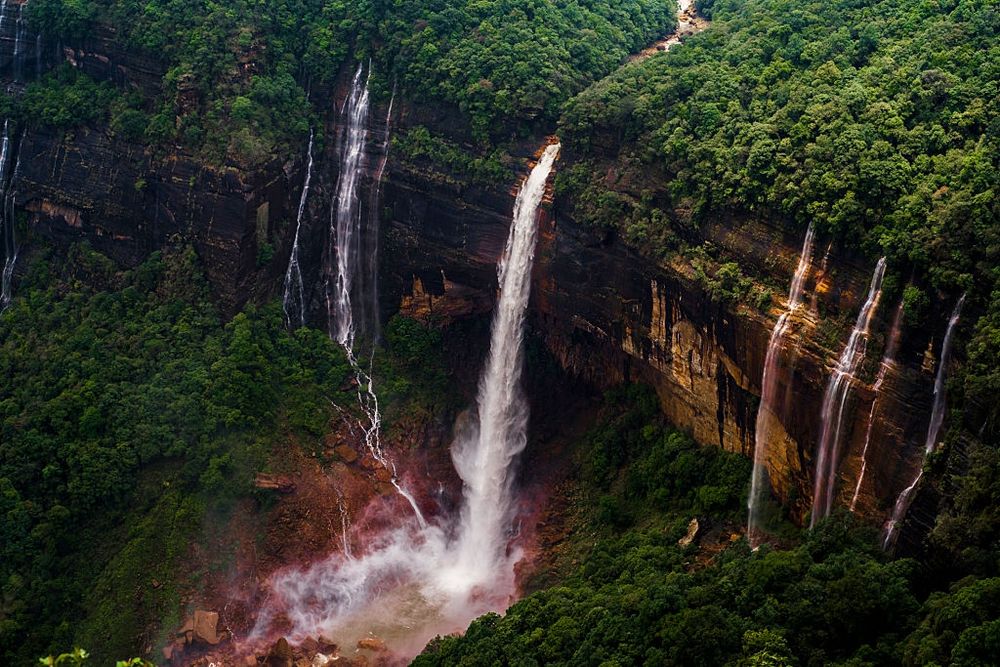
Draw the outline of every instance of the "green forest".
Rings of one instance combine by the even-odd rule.
[[[155,0],[143,3],[126,0],[33,0],[29,7],[30,20],[46,35],[78,41],[100,24],[113,30],[113,46],[123,52],[157,59],[165,68],[161,89],[155,96],[133,91],[119,96],[105,85],[100,95],[91,94],[92,81],[60,71],[31,86],[22,114],[32,123],[63,128],[105,117],[124,138],[157,146],[181,145],[212,162],[253,166],[300,148],[309,132],[329,110],[327,93],[343,68],[353,68],[352,62],[371,62],[375,93],[386,100],[396,88],[414,102],[452,105],[460,110],[476,140],[485,146],[540,124],[553,123],[567,99],[593,81],[611,72],[624,58],[673,26],[674,11],[657,0],[491,2],[295,0],[213,3],[196,0]],[[81,98],[78,106],[71,105],[73,96]]]

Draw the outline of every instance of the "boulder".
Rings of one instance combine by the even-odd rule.
[[[370,650],[377,652],[382,652],[387,651],[387,647],[384,641],[376,636],[372,635],[358,641],[357,646],[358,649]]]
[[[264,473],[258,473],[255,478],[254,486],[260,489],[275,490],[281,493],[292,493],[295,489],[295,483],[287,476]]]
[[[264,660],[264,664],[268,667],[293,667],[294,663],[294,654],[286,639],[283,637],[278,639],[272,647]]]
[[[353,448],[346,444],[341,444],[334,448],[334,451],[340,459],[349,464],[355,462],[358,458],[358,454]]]
[[[217,630],[219,616],[217,612],[195,610],[193,618],[193,640],[200,643],[212,645],[218,644],[220,640]]]
[[[689,523],[686,534],[677,542],[679,546],[684,547],[693,543],[697,536],[700,528],[700,525],[697,518],[693,518]]]

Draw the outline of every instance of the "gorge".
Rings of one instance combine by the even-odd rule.
[[[366,664],[600,663],[729,664],[767,654],[798,665],[854,660],[888,664],[958,661],[995,619],[988,602],[995,575],[990,493],[995,439],[995,208],[990,56],[991,10],[971,1],[934,14],[918,4],[789,8],[777,0],[716,1],[665,9],[657,3],[417,3],[397,8],[318,1],[272,21],[241,6],[205,19],[114,2],[85,12],[61,0],[33,0],[0,7],[0,74],[8,88],[0,183],[5,257],[0,336],[5,369],[0,480],[4,526],[0,655],[14,665],[81,644],[102,660],[137,655],[167,664]],[[985,602],[945,639],[935,618],[961,589]],[[955,38],[930,60],[921,55],[944,28]],[[835,601],[851,598],[862,611],[845,621]],[[74,582],[48,594],[65,570]],[[80,524],[78,544],[59,536]],[[814,597],[816,615],[796,605]]]

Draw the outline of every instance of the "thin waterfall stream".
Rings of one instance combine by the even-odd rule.
[[[354,348],[359,332],[373,340],[377,337],[377,293],[374,288],[377,271],[377,194],[387,158],[389,125],[392,109],[391,101],[386,122],[384,153],[373,186],[369,229],[363,227],[364,218],[359,194],[361,178],[366,166],[365,153],[368,136],[371,66],[365,76],[363,63],[358,65],[342,115],[345,121],[345,130],[340,156],[340,168],[335,200],[332,204],[326,282],[328,320],[330,336],[344,348],[357,380],[357,399],[366,423],[359,421],[367,450],[378,463],[391,474],[391,485],[408,503],[421,526],[426,526],[426,521],[414,497],[400,482],[394,462],[384,454],[381,442],[381,414],[373,377],[374,344],[369,357],[369,369],[362,368]]]
[[[287,325],[293,327],[293,317],[297,315],[294,325],[300,327],[305,325],[305,311],[303,279],[299,259],[299,246],[301,230],[311,184],[314,163],[313,154],[314,134],[311,129],[309,139],[307,155],[307,169],[296,217],[296,225],[292,249],[285,277],[283,296],[283,309]]]
[[[339,177],[331,212],[329,260],[332,265],[327,270],[327,307],[330,336],[347,349],[352,350],[357,332],[353,303],[355,294],[364,287],[360,283],[365,274],[360,267],[360,242],[362,212],[359,199],[359,185],[364,168],[369,108],[369,83],[371,71],[365,78],[363,64],[359,64],[353,79],[351,89],[342,114],[345,121],[345,134],[341,151]]]
[[[865,356],[871,323],[881,297],[887,259],[883,257],[877,263],[869,287],[866,299],[859,313],[853,329],[833,371],[824,394],[821,413],[821,435],[815,472],[813,502],[810,526],[815,526],[819,519],[829,516],[832,507],[838,472],[847,400],[858,369]]]
[[[0,234],[3,238],[4,262],[0,284],[0,312],[4,311],[11,305],[13,298],[13,273],[18,257],[19,248],[15,232],[16,219],[14,207],[17,180],[20,170],[22,146],[24,139],[23,134],[17,151],[13,171],[8,174],[8,168],[13,150],[12,142],[9,133],[9,121],[5,121],[2,142],[0,149]]]
[[[862,451],[861,460],[861,466],[855,488],[849,508],[851,512],[855,511],[867,470],[868,464],[867,458],[872,436],[876,412],[879,405],[880,392],[888,374],[896,366],[895,357],[898,347],[904,309],[902,300],[896,311],[886,344],[885,352],[881,361],[876,379],[872,387],[873,397],[866,430],[865,441]]]
[[[955,329],[960,319],[966,296],[964,293],[958,301],[951,315],[942,345],[934,386],[934,400],[925,443],[923,460],[933,453],[937,447],[940,430],[943,424],[946,404],[946,389],[945,385]],[[898,497],[889,520],[885,523],[884,530],[883,548],[888,549],[894,544],[897,537],[900,524],[908,511],[913,499],[913,493],[921,480],[924,471],[922,464],[913,482],[902,491]]]
[[[806,232],[798,263],[792,280],[786,309],[778,319],[772,332],[766,354],[762,382],[761,400],[755,427],[755,446],[751,489],[748,501],[748,538],[752,547],[756,548],[760,544],[761,530],[760,506],[769,483],[765,478],[767,471],[767,446],[773,419],[780,421],[777,405],[777,396],[780,388],[779,367],[783,341],[791,319],[802,305],[805,280],[811,266],[814,237],[814,225],[810,224]]]

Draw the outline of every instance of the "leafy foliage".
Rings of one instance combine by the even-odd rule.
[[[44,34],[75,43],[97,24],[111,25],[119,49],[145,54],[162,63],[165,71],[161,95],[144,101],[142,111],[149,116],[144,138],[152,144],[183,144],[199,151],[207,159],[251,167],[284,152],[317,124],[316,111],[307,100],[306,90],[327,90],[350,57],[362,62],[371,58],[380,74],[372,81],[377,94],[388,95],[389,81],[395,81],[416,101],[448,102],[459,108],[477,138],[486,142],[493,133],[509,134],[516,121],[553,121],[568,97],[615,67],[629,54],[672,26],[673,10],[657,0],[571,0],[518,0],[503,2],[414,0],[391,2],[328,0],[266,0],[258,4],[244,0],[228,3],[118,0],[36,0],[29,5],[30,19]],[[50,80],[41,96],[56,98],[61,90]],[[138,117],[131,113],[131,126],[139,126]],[[55,125],[62,128],[68,122],[60,117]],[[82,117],[75,122],[86,123],[94,119]],[[50,124],[47,116],[35,120]],[[97,109],[99,99],[88,103]]]
[[[165,584],[176,578],[206,510],[225,511],[232,499],[247,493],[273,442],[279,439],[279,419],[304,430],[316,430],[316,408],[344,383],[350,369],[340,349],[319,331],[285,332],[279,306],[245,311],[223,326],[209,299],[191,250],[157,253],[136,270],[122,275],[101,256],[79,245],[56,276],[52,265],[36,264],[18,300],[0,319],[0,439],[0,582],[4,602],[0,616],[0,662],[22,665],[51,646],[70,646],[76,636],[102,659],[134,653],[134,632],[175,612],[179,601],[171,585],[135,588],[152,575]]]
[[[973,287],[975,275],[990,275],[997,264],[998,212],[995,194],[1000,178],[997,87],[1000,57],[995,6],[982,0],[960,0],[939,5],[910,0],[885,0],[875,3],[708,0],[700,6],[715,21],[711,29],[687,41],[683,47],[624,68],[569,102],[562,120],[563,141],[580,157],[587,177],[572,184],[581,219],[621,226],[654,255],[663,235],[657,228],[683,225],[664,219],[649,222],[653,210],[689,210],[697,221],[714,212],[739,209],[815,223],[821,232],[886,255],[901,272],[927,276],[935,287],[956,291]],[[632,181],[634,176],[649,192],[633,199],[616,192],[616,180]],[[608,146],[617,146],[615,181],[601,179],[608,170],[597,164]],[[637,234],[632,228],[643,225],[653,228]]]

